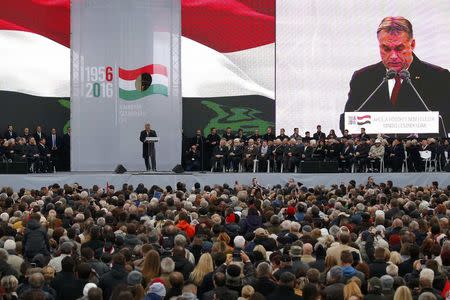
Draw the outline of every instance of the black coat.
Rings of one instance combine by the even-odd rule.
[[[449,71],[440,67],[421,61],[413,54],[413,61],[409,68],[411,81],[431,111],[439,111],[443,117],[447,128],[450,126],[450,107],[447,102],[450,98],[450,75]],[[355,72],[350,82],[350,89],[344,111],[349,112],[356,110],[375,89],[377,85],[379,85],[386,73],[386,67],[381,62],[369,66]],[[361,109],[361,111],[425,111],[425,108],[409,85],[404,80],[400,89],[396,107],[392,105],[390,100],[387,81]],[[343,132],[344,119],[342,113],[341,118],[341,129]]]
[[[146,142],[146,138],[149,137],[157,137],[157,135],[155,131],[153,130],[151,130],[148,132],[144,130],[140,132],[140,138],[139,138],[142,143],[142,154],[144,158],[150,156],[150,154],[149,150],[154,152],[155,149],[154,142]]]
[[[389,265],[383,260],[375,260],[373,263],[369,264],[370,274],[370,278],[372,277],[376,277],[380,278],[382,276],[387,274],[386,271],[386,267]]]
[[[50,249],[48,237],[46,232],[41,226],[39,222],[33,219],[28,222],[26,229],[23,239],[24,256],[30,259],[32,259],[35,255],[39,254],[43,254],[45,256],[50,256]]]
[[[193,271],[194,267],[185,257],[174,256],[172,257],[171,257],[175,263],[175,271],[182,273],[185,280],[188,280],[190,273]]]
[[[327,286],[321,292],[324,297],[325,300],[344,300],[344,295],[343,291],[345,286],[345,284],[341,283],[338,282]]]
[[[50,285],[56,292],[57,296],[57,299],[61,299],[68,300],[72,299],[74,300],[79,298],[83,296],[83,289],[86,282],[80,280],[76,278],[74,273],[70,273],[62,271],[57,273],[55,277],[52,281]]]
[[[98,287],[102,289],[103,293],[103,299],[108,300],[106,299],[110,299],[110,297],[115,287],[123,283],[126,284],[128,274],[124,267],[119,265],[116,265],[112,267],[111,271],[108,272],[101,276],[99,282]]]
[[[268,295],[274,292],[277,286],[277,284],[269,278],[267,277],[263,277],[256,279],[253,284],[255,291],[259,292],[264,295]]]
[[[281,299],[286,300],[300,300],[304,299],[302,297],[295,294],[294,289],[286,286],[278,286],[274,291],[274,292],[267,296],[265,300],[277,300]]]
[[[233,299],[237,299],[239,296],[238,292],[230,289],[228,287],[224,286],[225,287],[218,287],[203,294],[201,300],[213,300],[214,298],[215,293],[221,290],[225,290],[226,291],[230,294],[232,300]]]

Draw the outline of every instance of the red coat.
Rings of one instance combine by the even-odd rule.
[[[195,227],[191,225],[184,220],[181,220],[176,224],[177,228],[178,228],[184,231],[189,238],[192,238],[195,234]]]

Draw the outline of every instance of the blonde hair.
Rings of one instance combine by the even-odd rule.
[[[243,298],[247,298],[247,299],[251,297],[255,292],[254,288],[253,287],[249,285],[246,285],[242,288],[241,295]]]
[[[356,282],[357,281],[350,281],[349,283],[345,285],[343,292],[344,292],[344,300],[346,300],[350,299],[351,296],[357,297],[361,300],[364,298],[364,297],[360,289],[360,288]]]
[[[398,287],[394,295],[394,296],[393,300],[412,300],[412,295],[410,289],[406,286],[401,286],[399,287]]]
[[[254,252],[256,251],[262,253],[262,255],[264,258],[264,260],[267,260],[267,252],[265,248],[263,247],[265,246],[260,245],[256,245],[253,250]]]
[[[204,276],[214,270],[213,260],[211,254],[207,253],[205,253],[201,255],[199,260],[193,271],[191,273],[189,278],[198,286],[202,283]]]
[[[401,262],[402,264],[402,259],[400,253],[396,251],[392,251],[390,254],[390,256],[389,261],[395,265],[397,265],[398,266]]]

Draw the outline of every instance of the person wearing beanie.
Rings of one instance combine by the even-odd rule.
[[[392,276],[388,275],[385,275],[380,278],[382,290],[382,294],[386,297],[387,300],[392,300],[394,296],[395,291],[394,286],[394,279]]]
[[[127,283],[129,286],[133,286],[137,285],[142,284],[142,281],[143,277],[141,272],[135,270],[128,273],[127,279]]]
[[[364,300],[387,300],[387,299],[382,293],[382,289],[381,280],[377,277],[373,277],[369,279],[368,284],[368,293],[365,295]]]

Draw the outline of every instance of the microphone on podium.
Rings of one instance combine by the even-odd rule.
[[[375,89],[366,99],[355,111],[355,112],[359,112],[361,109],[373,96],[382,86],[382,85],[390,79],[394,78],[397,74],[396,70],[390,69],[388,70],[387,71],[385,76],[384,76],[382,81]]]
[[[408,70],[404,69],[402,69],[398,74],[401,79],[406,81],[411,87],[425,108],[427,112],[431,111],[428,107],[423,99],[419,93],[416,89],[412,82],[410,78],[410,73]],[[446,128],[442,117],[439,113],[439,118],[441,122],[442,127],[446,138],[448,137]]]

